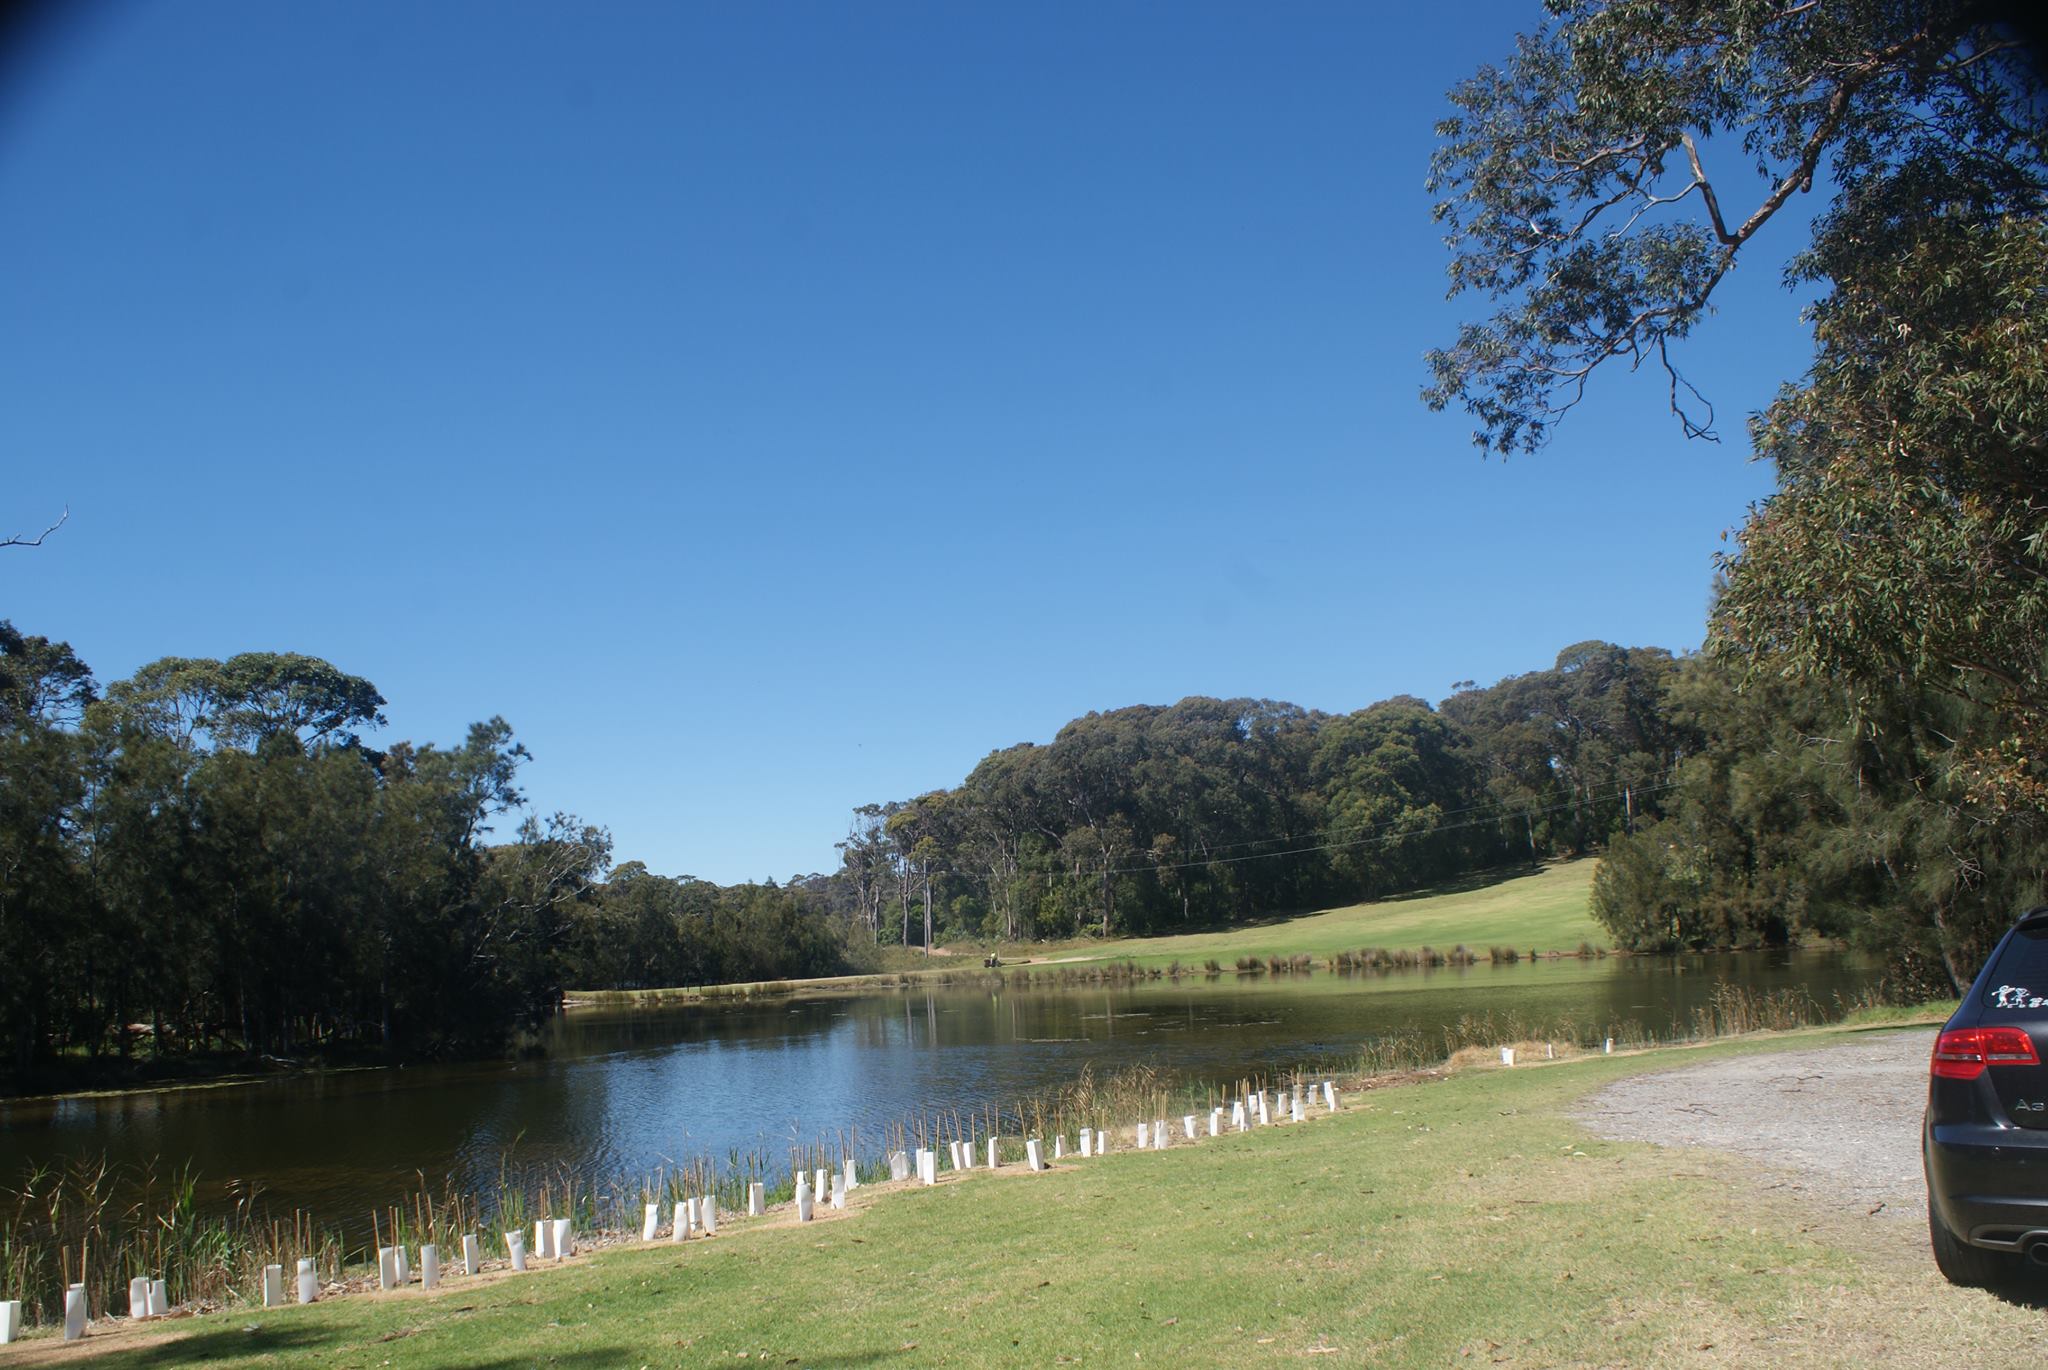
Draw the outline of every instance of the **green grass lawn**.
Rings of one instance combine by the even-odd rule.
[[[729,1222],[715,1241],[619,1249],[520,1277],[450,1281],[436,1296],[407,1292],[197,1318],[169,1332],[106,1339],[106,1364],[372,1367],[1134,1364],[1284,1363],[1327,1353],[1346,1365],[1829,1365],[2006,1363],[2038,1334],[2038,1312],[1942,1285],[1927,1261],[1878,1258],[1726,1157],[1595,1140],[1567,1116],[1575,1099],[1623,1073],[1679,1063],[1670,1052],[1511,1071],[1492,1069],[1352,1096],[1339,1116],[1146,1154],[1129,1151],[1031,1176],[1020,1167],[919,1188],[858,1190],[850,1214],[801,1227],[776,1219]],[[1812,1045],[1821,1033],[1777,1040]]]
[[[1128,959],[1146,965],[1164,965],[1174,960],[1196,966],[1213,957],[1227,968],[1240,956],[1310,954],[1320,960],[1337,951],[1369,947],[1413,950],[1428,945],[1446,951],[1462,942],[1482,955],[1490,945],[1513,946],[1520,950],[1573,950],[1583,941],[1606,946],[1606,934],[1589,913],[1589,894],[1597,860],[1584,859],[1547,866],[1536,872],[1453,890],[1362,903],[1259,925],[1187,935],[1064,943],[1056,947],[1022,945],[1005,950],[1005,959],[1064,960]]]

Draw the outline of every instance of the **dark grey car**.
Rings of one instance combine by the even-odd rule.
[[[1937,1039],[1931,1062],[1929,1096],[1923,1124],[1923,1156],[1928,1189],[1930,1237],[1936,1264],[1951,1282],[1970,1285],[1990,1285],[2019,1274],[2023,1263],[2048,1268],[2048,1071],[2040,1056],[2048,1040],[2048,905],[2027,911],[2004,936]]]

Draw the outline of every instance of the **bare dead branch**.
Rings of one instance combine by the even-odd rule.
[[[1736,241],[1726,227],[1715,192],[1704,170],[1695,141],[1690,132],[1681,133],[1680,140],[1686,153],[1694,175],[1694,184],[1701,192],[1718,240],[1725,245],[1733,245]]]
[[[25,535],[15,535],[0,540],[0,548],[11,547],[40,547],[45,539],[59,529],[68,521],[69,513],[68,503],[57,521],[32,538]]]

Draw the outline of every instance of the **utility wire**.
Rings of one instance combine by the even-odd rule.
[[[1457,824],[1440,824],[1424,829],[1402,832],[1388,832],[1342,842],[1323,843],[1273,852],[1163,864],[1150,864],[1118,868],[1096,873],[1102,875],[1131,874],[1233,864],[1363,846],[1378,842],[1387,843],[1488,826],[1509,818],[1557,813],[1577,807],[1581,801],[1575,800],[1538,808],[1504,811],[1489,817]],[[1628,787],[1633,793],[1647,795],[1680,787],[1678,781],[1647,787]],[[1611,793],[1601,797],[1612,799],[1624,792],[1621,788]]]
[[[1506,807],[1495,799],[1441,812],[1445,818],[1491,810],[1503,819],[1524,814],[1524,809]],[[1207,851],[1229,851],[1242,847],[1300,840],[1312,835],[1304,833],[1222,843],[1207,847]],[[1648,794],[1671,788],[1675,782],[1666,782],[1653,786],[1615,785],[1613,789],[1591,796],[1588,802],[1617,798],[1625,793]],[[1393,826],[1389,821],[1322,828],[1317,835],[1324,836],[1337,833],[1358,832]],[[1534,810],[1529,812],[1548,812],[1554,810]]]

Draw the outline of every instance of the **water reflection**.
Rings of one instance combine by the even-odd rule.
[[[1803,984],[1824,1004],[1875,979],[1868,965],[1834,952],[1780,952],[1725,956],[1481,965],[1387,974],[1207,978],[1009,990],[969,987],[634,1010],[574,1010],[555,1024],[545,1060],[336,1073],[243,1086],[0,1104],[0,1174],[15,1178],[28,1164],[105,1153],[118,1162],[192,1163],[209,1202],[225,1202],[230,1178],[259,1185],[274,1209],[306,1208],[324,1221],[365,1222],[369,1211],[446,1175],[480,1188],[494,1181],[509,1158],[515,1167],[570,1165],[589,1175],[637,1173],[683,1158],[758,1149],[779,1163],[790,1144],[854,1129],[872,1153],[888,1125],[930,1111],[1004,1105],[1074,1079],[1084,1067],[1101,1074],[1141,1062],[1181,1079],[1224,1082],[1251,1072],[1347,1058],[1373,1037],[1437,1030],[1466,1013],[1574,1023],[1589,1034],[1630,1019],[1662,1034],[1685,1024],[1722,979],[1762,991]]]

